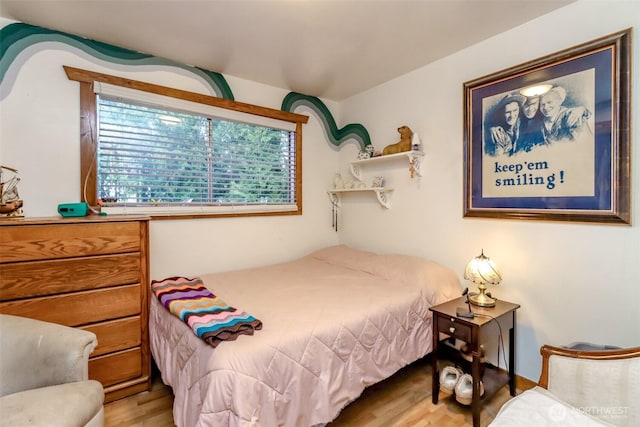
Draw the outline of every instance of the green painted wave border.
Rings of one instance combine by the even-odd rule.
[[[359,145],[361,150],[364,150],[366,146],[371,145],[369,133],[363,125],[354,123],[346,125],[342,128],[338,128],[332,114],[327,107],[319,98],[295,92],[290,92],[283,100],[281,110],[290,112],[294,112],[295,109],[301,106],[306,106],[315,112],[320,120],[323,126],[330,143],[338,148],[350,140],[355,140]]]
[[[4,81],[9,69],[20,53],[29,47],[45,42],[59,42],[76,48],[98,59],[113,63],[124,65],[155,65],[177,67],[197,75],[207,83],[218,97],[234,101],[234,96],[229,85],[222,74],[210,71],[197,67],[190,66],[166,59],[115,46],[105,43],[45,28],[24,23],[12,23],[0,29],[0,83]]]
[[[197,67],[190,66],[166,59],[123,48],[94,40],[46,28],[18,22],[9,24],[0,29],[0,85],[4,82],[5,77],[19,54],[29,47],[46,42],[57,42],[74,47],[100,60],[123,65],[154,65],[176,67],[191,72],[204,80],[218,97],[235,101],[233,93],[228,83],[222,74]],[[351,140],[355,140],[363,151],[371,142],[369,133],[362,124],[349,124],[339,129],[331,112],[319,98],[291,91],[282,101],[281,110],[291,112],[302,106],[306,106],[316,113],[323,127],[330,144],[340,149],[343,144]]]

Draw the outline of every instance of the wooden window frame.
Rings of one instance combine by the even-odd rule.
[[[295,192],[297,209],[292,211],[285,211],[205,213],[169,213],[155,214],[151,212],[146,215],[153,219],[179,219],[250,216],[302,215],[302,125],[308,122],[308,116],[230,100],[115,76],[67,66],[63,66],[68,79],[80,83],[80,177],[81,181],[80,200],[93,206],[97,206],[97,159],[95,155],[97,147],[97,104],[93,86],[94,82],[101,82],[193,102],[264,117],[295,123],[296,169],[296,185]]]

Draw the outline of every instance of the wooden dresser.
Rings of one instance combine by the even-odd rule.
[[[0,220],[0,313],[18,315],[85,329],[94,332],[98,339],[98,346],[90,356],[88,377],[100,381],[104,386],[107,402],[150,389],[150,357],[148,331],[148,219],[143,217],[107,216],[90,216],[79,218],[49,218]]]

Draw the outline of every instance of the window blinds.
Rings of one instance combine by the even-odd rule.
[[[261,116],[223,108],[158,94],[107,83],[96,81],[93,83],[94,93],[111,98],[135,102],[142,105],[149,105],[172,110],[188,112],[221,119],[225,119],[238,122],[248,123],[269,128],[295,131],[296,124],[292,122]]]
[[[268,206],[263,210],[296,210],[295,192],[296,174],[295,132],[282,130],[282,121],[238,113],[260,119],[258,125],[186,110],[182,100],[172,99],[171,106],[154,104],[157,95],[136,91],[149,96],[133,100],[110,94],[101,93],[98,97],[98,194],[108,206],[142,206],[159,208],[184,207],[231,207],[230,211],[236,211],[239,206]],[[265,120],[270,124],[278,123],[278,127],[264,126]]]

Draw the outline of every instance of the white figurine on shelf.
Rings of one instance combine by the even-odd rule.
[[[373,181],[372,186],[372,188],[379,188],[383,187],[384,183],[384,179],[383,176],[376,176]]]
[[[334,189],[343,189],[344,187],[344,182],[342,177],[340,173],[337,173],[334,175],[333,184]]]
[[[422,147],[421,146],[421,141],[419,136],[417,133],[413,133],[411,140],[412,146],[412,150],[415,151],[420,151]]]
[[[369,152],[367,151],[360,151],[358,154],[358,160],[362,160],[369,159],[371,156]]]

